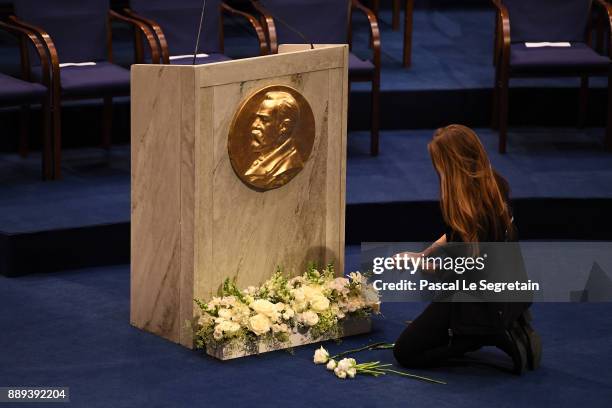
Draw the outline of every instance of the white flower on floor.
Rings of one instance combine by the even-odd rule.
[[[325,349],[321,346],[320,348],[315,351],[314,355],[313,360],[315,364],[324,364],[328,362],[329,358],[329,354],[326,349]]]
[[[356,359],[350,358],[344,358],[338,362],[336,367],[334,370],[335,375],[340,378],[344,379],[348,376],[350,378],[354,378],[357,372],[356,364],[357,366]]]
[[[345,371],[339,370],[338,366],[335,370],[334,368],[334,372],[337,377],[342,379],[346,378],[347,374]]]
[[[337,363],[334,359],[330,359],[327,364],[326,367],[328,370],[332,371],[337,367]]]
[[[353,378],[354,378],[357,372],[357,369],[354,367],[350,368],[346,371],[348,377]]]

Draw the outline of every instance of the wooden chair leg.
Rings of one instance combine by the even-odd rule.
[[[497,46],[498,48],[498,37],[499,27],[500,21],[499,23],[499,18],[496,14],[495,23],[494,33],[493,40],[493,51],[492,64],[495,65],[496,63],[497,55],[498,51]]]
[[[20,156],[24,158],[28,156],[29,150],[29,127],[30,109],[29,105],[22,105],[20,109],[20,114],[19,125],[20,129],[19,136],[19,144],[18,149]]]
[[[492,90],[492,98],[491,121],[491,127],[494,131],[499,129],[499,117],[500,113],[499,106],[499,102],[500,94],[497,79]]]
[[[142,34],[140,30],[136,28],[134,28],[134,60],[138,63],[144,63],[144,54],[143,39]],[[153,61],[154,64],[157,61]]]
[[[581,77],[580,93],[579,98],[580,98],[579,105],[579,110],[578,127],[581,128],[585,127],[588,104],[589,77],[585,75]]]
[[[54,95],[51,109],[52,111],[52,126],[53,130],[52,139],[53,161],[53,179],[61,179],[61,157],[62,153],[61,148],[62,144],[61,129],[61,101],[59,97]]]
[[[372,82],[371,105],[371,137],[370,152],[371,156],[377,156],[379,153],[379,127],[380,97],[380,76],[376,74]]]
[[[393,0],[393,4],[392,5],[393,9],[392,14],[392,30],[397,32],[400,28],[400,21],[401,7],[400,0]]]
[[[502,76],[499,86],[498,93],[499,91],[499,98],[498,102],[499,106],[499,153],[503,154],[506,153],[507,136],[508,118],[508,103],[509,105],[508,96],[508,78]]]
[[[380,6],[380,0],[372,0],[372,10],[377,17],[379,16]]]
[[[406,0],[405,7],[405,15],[404,36],[403,59],[403,65],[407,68],[411,66],[412,52],[413,21],[414,0]]]
[[[52,124],[51,115],[51,102],[47,97],[42,102],[41,106],[42,124],[42,133],[43,137],[42,142],[42,174],[43,180],[51,180],[54,178],[53,161],[52,129],[51,128]]]
[[[112,97],[104,97],[103,117],[102,136],[102,147],[105,149],[109,149],[111,145],[112,136],[112,116],[113,112]]]

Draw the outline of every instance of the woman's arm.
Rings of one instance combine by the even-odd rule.
[[[445,245],[447,242],[447,238],[445,233],[440,238],[427,248],[422,251],[417,253],[415,252],[405,252],[399,253],[400,257],[406,256],[410,259],[414,259],[413,265],[421,265],[421,270],[428,272],[436,272],[434,267],[429,268],[421,263],[416,263],[416,259],[421,258],[425,258],[427,257],[438,248]]]
[[[423,251],[422,252],[423,256],[427,257],[430,254],[439,247],[443,246],[447,243],[447,239],[446,234],[444,234],[430,246]]]

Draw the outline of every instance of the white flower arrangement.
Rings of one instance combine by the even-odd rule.
[[[239,291],[234,281],[226,280],[218,295],[206,303],[196,299],[195,301],[202,312],[194,328],[196,348],[204,348],[208,345],[219,346],[233,345],[240,348],[246,348],[262,341],[275,344],[288,343],[290,334],[297,332],[306,332],[313,339],[328,335],[341,335],[341,321],[348,317],[366,317],[373,313],[378,313],[380,305],[378,293],[360,272],[353,272],[347,277],[336,277],[331,265],[320,271],[311,266],[303,275],[292,278],[287,277],[279,270],[268,280],[259,287],[250,287]]]

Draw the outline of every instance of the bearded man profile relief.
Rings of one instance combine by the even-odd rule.
[[[282,91],[270,91],[265,94],[264,98],[257,111],[256,116],[251,125],[251,148],[259,154],[244,174],[250,183],[265,188],[275,188],[283,185],[303,169],[304,165],[304,160],[295,144],[293,133],[300,121],[300,109],[297,101],[290,93]]]

